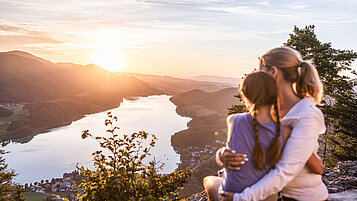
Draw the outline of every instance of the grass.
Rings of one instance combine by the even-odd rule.
[[[42,193],[29,192],[25,192],[24,195],[25,200],[28,201],[39,201],[43,200],[44,197],[48,197],[51,195]]]
[[[47,193],[43,193],[29,192],[25,192],[24,195],[26,201],[39,201],[43,200],[44,197],[49,197],[53,194],[59,195],[64,198],[67,197],[69,197],[70,194],[73,194],[73,192],[61,192]]]
[[[23,109],[25,105],[26,104],[14,104],[16,105],[8,106],[0,106],[3,108],[10,110],[12,110],[14,113],[8,117],[4,118],[0,118],[0,136],[6,134],[7,131],[6,130],[9,126],[9,122],[15,121],[16,120],[22,117],[28,116],[29,115],[29,111],[25,109]]]
[[[193,112],[195,116],[199,116],[198,117],[209,115],[218,113],[214,110],[208,109],[200,105],[192,105],[190,106],[185,106],[185,110],[191,112]]]
[[[206,160],[212,156],[214,154],[202,154],[201,156],[203,160]]]

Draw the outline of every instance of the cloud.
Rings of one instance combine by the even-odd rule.
[[[24,45],[29,44],[54,44],[63,43],[63,41],[59,41],[52,38],[37,36],[27,36],[9,35],[0,35],[0,43],[4,44],[6,43],[11,44],[15,44],[19,45],[20,44]]]
[[[34,44],[54,44],[63,43],[63,41],[57,40],[50,36],[48,33],[37,31],[27,28],[23,25],[4,24],[0,24],[0,43],[3,44],[21,45]],[[5,22],[0,21],[0,23],[4,23]]]
[[[305,4],[295,3],[291,4],[289,4],[286,6],[287,8],[297,10],[309,8],[309,5]]]

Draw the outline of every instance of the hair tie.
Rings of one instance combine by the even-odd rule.
[[[301,74],[301,68],[303,67],[299,66],[297,69],[298,75],[300,78]]]
[[[306,61],[303,61],[299,60],[299,62],[297,66],[298,67],[302,67],[305,62]]]

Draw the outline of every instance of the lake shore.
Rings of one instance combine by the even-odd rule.
[[[60,100],[53,100],[36,103],[24,103],[23,109],[27,114],[20,116],[15,120],[10,122],[7,128],[1,128],[5,131],[0,136],[0,141],[4,146],[11,141],[19,143],[25,143],[29,141],[38,134],[47,132],[51,129],[69,125],[74,121],[81,119],[86,115],[92,114],[108,110],[114,108],[119,107],[124,98],[131,99],[137,96],[122,96],[118,95],[115,97],[105,97],[93,99],[93,97],[80,96],[62,99]],[[158,95],[156,94],[146,94],[141,97],[146,97],[152,95]]]

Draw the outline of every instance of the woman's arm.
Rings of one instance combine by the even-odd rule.
[[[315,154],[314,152],[308,160],[306,164],[306,165],[309,169],[311,171],[315,174],[321,174],[319,175],[323,174],[324,169],[323,166],[322,162],[321,161]]]
[[[320,159],[313,153],[308,160],[306,164],[306,165],[309,169],[311,171],[315,174],[323,174],[323,169],[324,171],[323,165]],[[292,129],[290,127],[286,126],[284,126],[284,147],[286,143],[290,136],[291,132]]]

